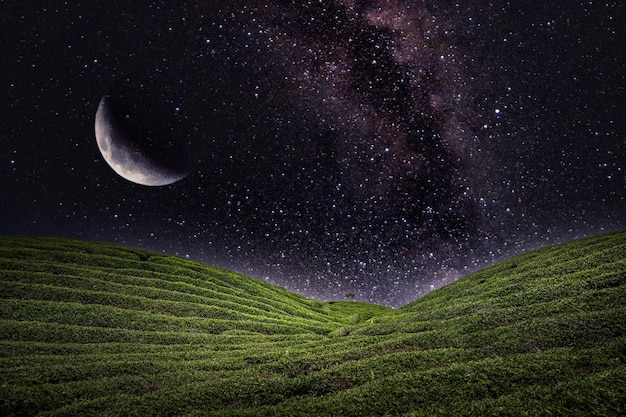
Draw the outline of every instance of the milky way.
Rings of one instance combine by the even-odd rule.
[[[567,7],[560,5],[392,0],[235,1],[157,1],[115,5],[78,5],[30,10],[15,6],[10,13],[23,15],[7,35],[7,60],[16,64],[3,70],[9,83],[6,171],[0,192],[10,197],[0,205],[5,220],[3,234],[50,234],[109,241],[166,252],[230,268],[318,299],[354,299],[399,306],[497,260],[543,245],[625,227],[624,127],[624,10],[618,3],[580,2]],[[181,151],[198,169],[172,186],[150,189],[130,184],[117,177],[100,158],[93,137],[93,115],[102,96],[108,93],[131,135]],[[30,139],[57,131],[63,139],[45,146]]]
[[[259,120],[245,133],[252,141],[270,134],[274,147],[283,149],[271,157],[280,163],[278,171],[270,172],[271,184],[256,184],[248,179],[248,189],[263,189],[262,205],[239,203],[235,217],[251,235],[261,235],[253,244],[291,279],[298,290],[328,297],[340,297],[345,293],[356,293],[369,299],[407,301],[464,273],[470,252],[482,249],[481,238],[492,232],[479,203],[490,184],[484,180],[486,154],[480,147],[481,134],[471,95],[473,87],[467,70],[471,24],[464,27],[466,34],[456,35],[461,17],[457,10],[436,10],[426,2],[325,2],[304,5],[249,5],[216,24],[220,30],[230,27],[248,34],[244,48],[254,49],[253,57],[246,55],[247,82],[259,76],[255,83],[246,86],[260,102],[246,102],[245,110],[266,114],[270,120]],[[213,59],[222,59],[218,52],[230,49],[236,36],[217,33],[206,37]],[[244,167],[269,157],[255,147]],[[263,82],[266,73],[273,74],[271,83]]]

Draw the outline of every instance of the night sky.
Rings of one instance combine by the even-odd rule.
[[[235,270],[320,300],[352,298],[397,307],[492,263],[541,246],[626,228],[626,6],[620,1],[450,1],[438,0],[114,1],[30,2],[7,0],[0,2],[0,234],[59,236],[115,243],[172,254]],[[154,187],[135,184],[116,174],[100,153],[94,133],[96,109],[106,94],[128,137],[158,153],[163,163],[190,174],[174,184]]]

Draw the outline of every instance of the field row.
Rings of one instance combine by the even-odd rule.
[[[323,303],[307,299],[259,281],[180,259],[128,248],[56,239],[0,239],[0,415],[211,415],[220,416],[399,415],[403,416],[462,415],[625,415],[626,406],[626,233],[618,233],[532,252],[481,271],[395,311],[383,307],[347,302]]]

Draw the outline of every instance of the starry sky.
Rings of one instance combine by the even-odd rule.
[[[554,2],[411,0],[128,1],[114,0],[31,2],[8,0],[0,3],[0,83],[0,234],[59,236],[116,243],[180,256],[235,270],[320,300],[349,298],[397,307],[499,260],[542,246],[626,228],[626,5],[615,0]],[[117,175],[104,160],[95,141],[94,120],[100,99],[106,94],[114,100],[134,139],[146,138],[185,155],[190,174],[175,184],[158,187],[139,186]]]

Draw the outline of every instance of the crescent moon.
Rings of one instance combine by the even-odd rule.
[[[172,184],[186,177],[189,173],[174,172],[165,168],[141,151],[139,147],[124,131],[116,121],[110,104],[106,94],[100,101],[95,118],[95,133],[97,144],[102,155],[110,167],[120,176],[134,183],[149,186],[160,186]]]

